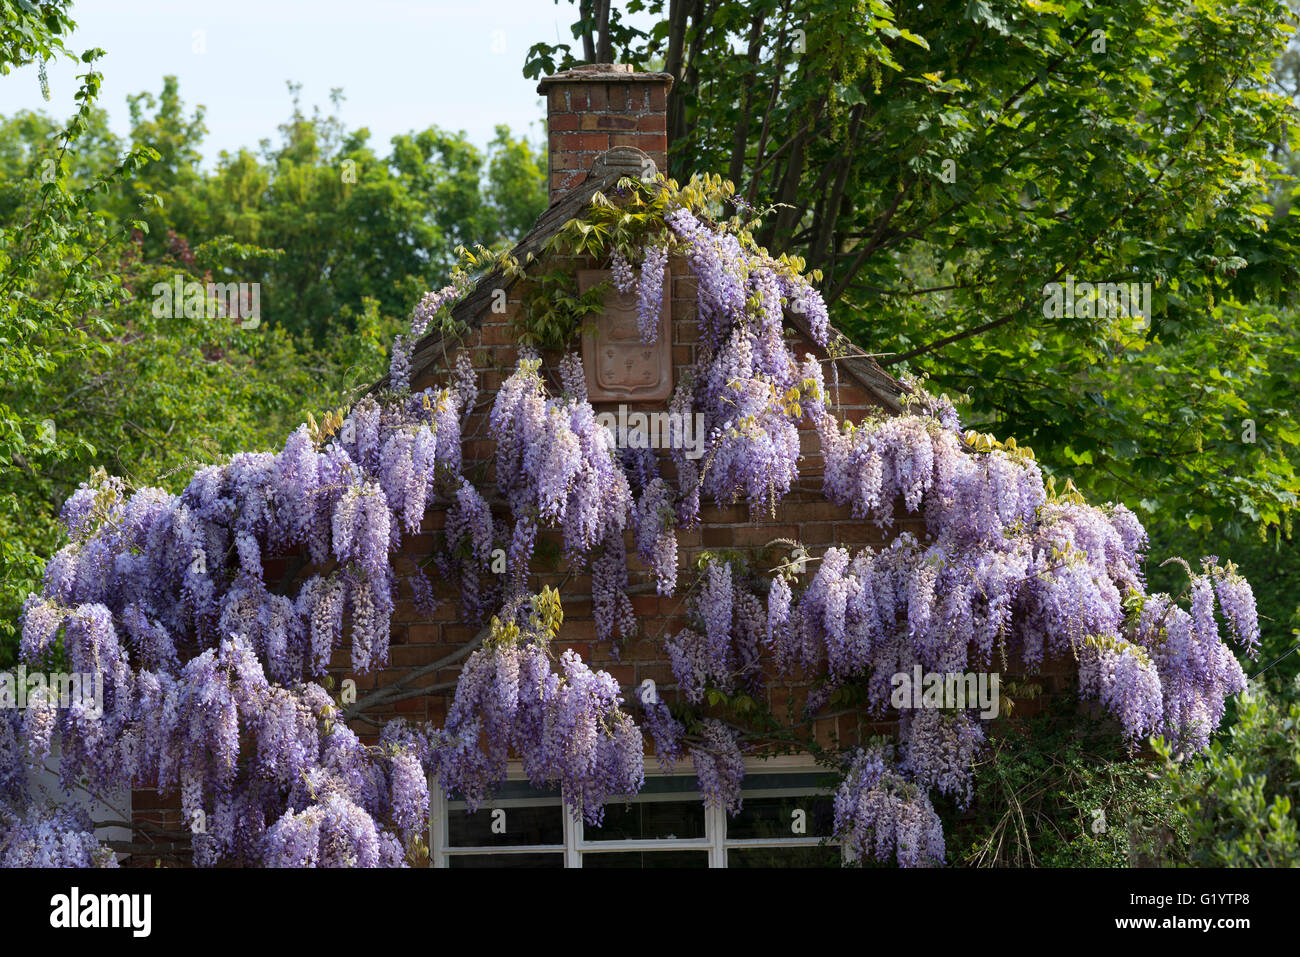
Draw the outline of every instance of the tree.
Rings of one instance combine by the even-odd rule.
[[[462,134],[431,129],[396,136],[387,158],[373,151],[367,129],[346,130],[335,114],[306,114],[298,100],[298,88],[290,83],[294,110],[280,128],[280,143],[263,142],[260,155],[244,150],[233,156],[223,153],[213,173],[200,171],[197,144],[202,133],[201,110],[186,121],[173,78],[168,77],[152,118],[143,111],[156,103],[147,95],[133,98],[133,142],[152,147],[169,160],[149,172],[148,188],[168,197],[168,204],[151,223],[151,235],[162,237],[173,231],[196,245],[223,236],[272,252],[246,259],[229,278],[261,284],[265,320],[322,345],[338,329],[347,329],[365,299],[375,299],[383,316],[401,315],[422,289],[445,283],[456,263],[456,246],[478,242],[501,247],[529,226],[546,202],[545,165],[532,144],[499,127],[487,157]],[[342,92],[335,90],[333,106],[341,104]]]
[[[537,43],[524,69],[528,77],[565,68],[591,53],[590,36],[608,37],[613,58],[673,74],[668,114],[672,171],[727,170],[747,202],[779,204],[758,239],[773,252],[795,252],[824,274],[822,289],[840,327],[893,371],[911,370],[968,404],[971,423],[1032,443],[1048,470],[1071,469],[1078,484],[1105,498],[1121,498],[1155,524],[1210,526],[1234,539],[1268,529],[1287,533],[1297,504],[1300,431],[1280,384],[1296,374],[1295,317],[1289,299],[1297,265],[1293,217],[1273,215],[1266,197],[1287,183],[1277,159],[1289,148],[1293,107],[1270,71],[1292,32],[1287,5],[1269,0],[1224,8],[1209,2],[1010,3],[991,0],[894,5],[872,0],[761,0],[754,2],[655,0],[628,6],[662,17],[648,32],[632,29],[614,4],[580,4],[573,31],[584,45]],[[1131,282],[1150,294],[1149,308],[1116,308],[1100,284]],[[1051,309],[1051,296],[1079,283],[1080,308]],[[1267,438],[1242,442],[1246,419],[1269,422]]]
[[[40,379],[62,362],[86,349],[106,327],[103,312],[121,303],[124,294],[120,283],[106,263],[116,243],[139,222],[115,220],[96,211],[95,197],[123,181],[153,155],[146,149],[130,151],[104,168],[91,171],[76,159],[79,142],[87,136],[93,154],[104,156],[104,125],[93,109],[102,78],[92,67],[103,51],[92,49],[79,56],[87,68],[76,96],[80,105],[74,118],[53,133],[48,149],[13,156],[22,178],[6,183],[4,193],[5,219],[0,222],[0,373],[0,464],[14,478],[0,486],[0,588],[9,600],[36,587],[44,553],[54,541],[52,523],[44,510],[32,514],[29,498],[16,488],[41,481],[42,474],[85,448],[61,436],[47,408],[15,406],[8,395],[11,385]],[[31,3],[5,0],[0,37],[0,74],[31,61],[71,55],[63,42],[72,25],[65,2]],[[20,122],[29,134],[48,134],[50,126],[28,116]],[[12,634],[12,616],[0,619],[0,634]]]

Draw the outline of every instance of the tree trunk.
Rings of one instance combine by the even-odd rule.
[[[593,13],[593,0],[580,0],[579,9],[581,19],[583,23],[582,37],[584,58],[586,63],[594,63],[596,53],[594,39],[590,19]]]
[[[598,4],[597,16],[598,38],[596,53],[596,63],[612,63],[612,53],[610,35],[610,12],[611,0],[597,0]]]

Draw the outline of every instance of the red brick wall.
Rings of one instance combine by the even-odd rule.
[[[583,182],[596,157],[613,147],[633,146],[647,153],[661,173],[667,169],[667,97],[672,78],[666,74],[624,72],[622,64],[583,67],[540,80],[538,92],[547,97],[549,144],[549,182],[551,203]]]

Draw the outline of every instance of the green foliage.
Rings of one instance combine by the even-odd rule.
[[[1178,761],[1164,742],[1156,742],[1157,752],[1165,759],[1164,778],[1178,809],[1188,822],[1190,845],[1185,856],[1175,858],[1176,862],[1194,866],[1223,867],[1300,867],[1300,812],[1296,811],[1300,793],[1300,681],[1295,682],[1286,697],[1268,692],[1258,685],[1236,698],[1236,722],[1213,741],[1207,754]]]
[[[1045,714],[1026,719],[1007,719],[991,734],[987,751],[976,767],[975,804],[966,815],[951,807],[940,808],[949,838],[949,858],[952,863],[973,866],[1120,867],[1150,865],[1186,843],[1188,824],[1173,807],[1170,797],[1173,784],[1153,772],[1150,761],[1126,753],[1112,724],[1083,717],[1072,699],[1057,699]]]
[[[551,587],[544,587],[541,592],[531,597],[532,606],[529,612],[527,626],[522,628],[517,621],[508,619],[504,622],[497,616],[493,616],[490,622],[490,634],[483,640],[486,648],[516,644],[523,637],[549,645],[557,637],[564,618],[560,593]]]
[[[178,492],[195,469],[241,450],[274,450],[302,419],[304,411],[334,406],[349,390],[382,376],[395,321],[382,318],[370,300],[353,320],[354,331],[335,336],[327,352],[297,341],[282,327],[243,328],[241,323],[222,316],[155,316],[147,294],[154,282],[199,279],[174,260],[151,264],[127,258],[119,266],[126,300],[103,316],[106,328],[87,338],[87,347],[62,354],[41,373],[6,382],[0,393],[6,405],[40,418],[54,450],[35,468],[10,470],[2,488],[16,512],[0,521],[0,537],[7,546],[25,546],[42,562],[62,543],[55,516],[63,500],[95,468],[104,468],[136,486],[154,485]],[[16,607],[34,582],[15,575],[5,580],[4,619],[13,622]]]
[[[545,349],[565,349],[581,328],[586,316],[598,314],[603,310],[609,283],[600,283],[580,294],[578,290],[576,277],[571,270],[558,268],[543,272],[534,273],[524,288],[521,314],[515,328],[521,343]]]
[[[64,45],[64,37],[75,25],[68,15],[69,0],[0,0],[0,7],[4,28],[0,33],[0,75],[8,75],[14,67],[37,61],[44,62],[69,53]]]
[[[485,153],[460,134],[432,128],[393,137],[389,156],[381,156],[370,146],[368,129],[347,130],[334,113],[305,112],[291,83],[292,115],[279,129],[279,142],[263,141],[259,150],[220,154],[214,170],[201,169],[200,143],[206,130],[201,107],[187,116],[176,78],[168,76],[158,97],[145,92],[129,98],[132,145],[156,151],[158,159],[102,196],[100,208],[119,217],[138,207],[143,197],[164,197],[139,216],[147,224],[143,254],[148,261],[164,255],[178,236],[195,246],[226,237],[256,252],[237,264],[227,263],[217,277],[260,284],[264,320],[322,344],[338,329],[347,329],[366,298],[378,301],[382,315],[404,316],[425,290],[444,285],[457,262],[457,247],[479,242],[497,250],[506,247],[546,208],[546,160],[533,144],[500,126]],[[99,162],[119,145],[109,134],[84,161]],[[93,111],[92,122],[106,128],[101,111]],[[30,114],[18,114],[28,126],[40,123]],[[336,110],[344,97],[335,89],[331,104]]]
[[[1147,522],[1213,533],[1217,540],[1241,541],[1267,529],[1289,528],[1300,494],[1300,422],[1296,417],[1293,382],[1300,373],[1300,347],[1294,312],[1227,301],[1215,305],[1195,342],[1159,336],[1128,346],[1102,347],[1085,355],[1092,367],[1078,372],[1079,383],[1053,412],[1060,421],[1042,421],[1030,434],[1041,453],[1044,443],[1055,452],[1047,459],[1070,470],[1095,499],[1125,501]]]
[[[60,435],[47,406],[23,403],[15,392],[34,382],[47,382],[63,364],[97,353],[109,325],[103,313],[121,305],[128,295],[114,269],[115,254],[130,228],[140,228],[140,222],[116,220],[97,209],[97,198],[126,181],[155,154],[146,148],[132,150],[91,176],[71,176],[77,169],[70,159],[83,136],[102,127],[93,108],[102,78],[92,67],[103,51],[89,50],[79,58],[87,67],[76,96],[78,110],[65,126],[56,129],[41,149],[6,147],[3,152],[20,159],[0,186],[0,206],[6,214],[0,222],[0,469],[6,478],[0,486],[0,613],[0,638],[12,630],[13,599],[34,587],[48,551],[52,523],[49,507],[35,508],[24,489],[92,449],[82,438]],[[0,73],[28,61],[66,54],[61,35],[73,25],[64,13],[65,4],[7,5],[0,29]],[[28,132],[48,133],[50,128],[28,123]]]

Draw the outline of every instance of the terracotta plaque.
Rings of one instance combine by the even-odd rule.
[[[663,295],[658,336],[653,343],[642,342],[637,323],[637,297],[635,291],[623,295],[612,286],[607,297],[604,312],[594,320],[595,335],[583,334],[583,359],[590,400],[594,402],[627,401],[663,401],[672,394],[671,328],[670,317],[671,299],[669,270],[665,266]],[[577,274],[580,293],[612,277],[610,270],[579,270]]]

